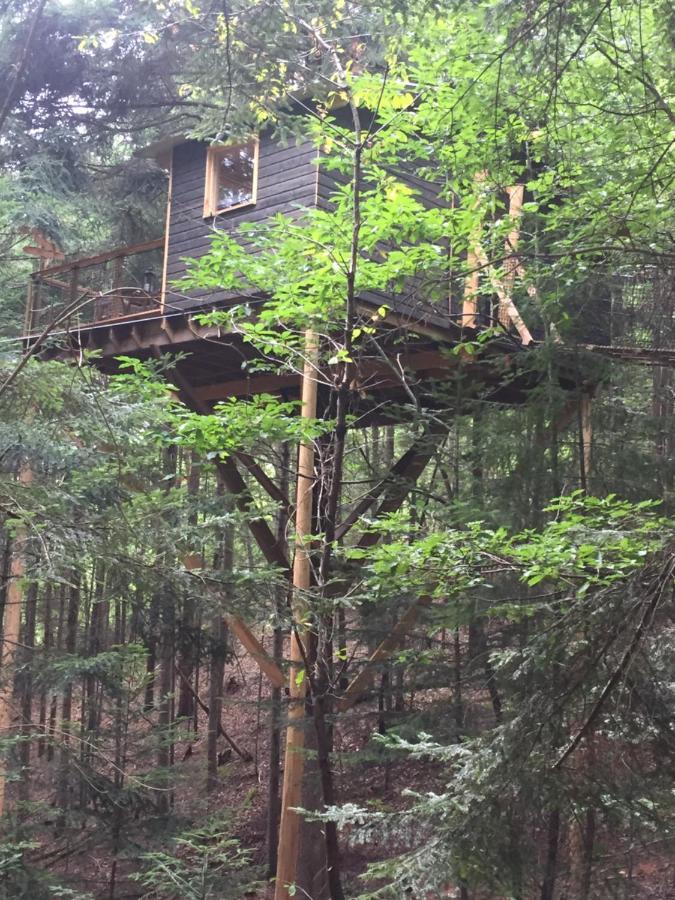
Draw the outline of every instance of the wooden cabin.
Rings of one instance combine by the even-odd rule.
[[[253,352],[239,337],[198,323],[193,316],[210,309],[235,304],[242,299],[224,292],[182,292],[175,284],[186,272],[185,260],[208,253],[213,229],[234,230],[244,222],[260,222],[279,213],[298,217],[309,207],[329,208],[337,180],[321,164],[320,154],[310,139],[284,144],[265,131],[256,138],[222,145],[174,137],[158,142],[143,152],[168,170],[168,188],[165,233],[161,239],[108,251],[89,258],[53,261],[43,254],[31,281],[26,320],[26,342],[33,343],[44,327],[51,327],[41,352],[44,357],[81,356],[84,350],[98,351],[96,365],[112,373],[119,355],[147,357],[180,350],[189,355],[178,363],[175,374],[194,392],[193,402],[209,404],[227,397],[279,390],[297,396],[300,378],[294,374],[263,373],[247,374],[245,362]],[[443,382],[458,368],[459,358],[447,351],[482,328],[475,275],[465,284],[464,297],[433,305],[411,291],[405,298],[379,294],[359,298],[365,311],[386,302],[389,307],[381,341],[397,338],[398,373],[381,360],[365,361],[358,378],[360,392],[378,404],[384,399],[406,399],[399,372],[401,365],[416,385]],[[493,299],[504,331],[473,364],[479,393],[487,399],[521,403],[532,385],[532,378],[513,373],[532,336],[513,305],[509,285],[501,285]],[[425,205],[443,204],[438,187],[411,174],[403,176]],[[511,191],[512,215],[519,215],[523,200],[523,188]],[[401,347],[401,331],[408,337]]]

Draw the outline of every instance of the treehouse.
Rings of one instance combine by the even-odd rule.
[[[174,355],[174,366],[168,377],[190,407],[206,414],[217,401],[266,393],[302,401],[302,414],[312,418],[329,410],[336,367],[283,372],[266,363],[236,331],[202,322],[199,315],[247,302],[253,312],[265,299],[220,290],[182,293],[177,283],[186,270],[185,258],[200,258],[209,251],[213,229],[234,232],[241,223],[262,222],[280,212],[300,218],[308,207],[330,208],[335,182],[310,140],[285,146],[263,133],[255,140],[219,146],[178,138],[161,142],[148,150],[170,173],[165,232],[161,239],[84,258],[63,260],[54,245],[35,234],[29,251],[38,261],[30,284],[24,341],[28,349],[44,358],[79,359],[91,350],[93,363],[106,372],[116,372],[119,355],[148,359]],[[471,249],[459,294],[449,286],[443,299],[431,303],[422,283],[403,293],[374,292],[357,297],[357,313],[377,329],[377,347],[351,362],[350,411],[358,425],[396,421],[391,411],[401,402],[436,408],[460,408],[459,387],[464,398],[510,404],[523,404],[542,376],[529,364],[539,333],[514,302],[514,290],[521,263],[518,257],[519,227],[525,195],[523,184],[510,187],[505,202],[513,227],[504,246],[505,268],[494,278],[478,235]],[[275,502],[289,509],[288,497],[257,461],[241,451],[214,462],[221,481],[234,496],[238,509],[249,513],[248,527],[263,556],[300,591],[310,590],[313,517],[319,509],[314,445],[303,441],[298,452],[296,502],[293,507],[297,543],[294,557],[266,519],[255,514],[252,492],[239,467]],[[277,689],[288,683],[289,715],[276,897],[286,900],[298,860],[299,806],[306,806],[302,798],[304,755],[295,751],[303,745],[306,682],[298,677],[304,663],[300,632],[291,634],[288,673],[284,673],[247,624],[228,614],[228,624]],[[350,510],[341,510],[342,522],[332,522],[332,540],[340,543],[368,512],[377,517],[397,511],[448,430],[436,416],[380,481],[369,487]],[[420,596],[337,699],[338,711],[347,711],[364,692],[375,666],[398,646],[431,598]],[[590,406],[573,366],[562,363],[556,371],[559,384],[570,393],[556,428],[579,418],[583,472],[590,471]],[[404,175],[427,206],[444,203],[435,185]],[[382,534],[370,530],[355,544],[360,550],[374,545]],[[580,304],[581,311],[599,307],[593,291]],[[184,560],[186,568],[202,565],[194,553]],[[600,293],[600,307],[606,310],[606,294]],[[622,293],[624,305],[635,295]]]
[[[34,235],[34,245],[25,249],[39,260],[30,283],[25,326],[26,342],[45,358],[81,357],[86,351],[95,352],[95,364],[107,372],[115,372],[119,355],[147,358],[179,353],[172,378],[192,404],[204,409],[227,397],[279,392],[291,398],[299,396],[301,374],[250,367],[255,354],[239,335],[200,322],[198,315],[248,301],[254,306],[264,300],[218,291],[182,293],[176,283],[186,272],[186,258],[199,258],[209,251],[213,230],[235,231],[243,223],[262,222],[279,213],[299,218],[308,207],[329,209],[337,178],[322,164],[321,155],[309,139],[286,145],[264,132],[256,139],[221,145],[175,137],[154,144],[144,152],[169,172],[165,230],[163,238],[78,259],[64,260],[52,244]],[[466,395],[497,402],[521,403],[538,380],[526,364],[537,331],[522,318],[512,298],[516,275],[521,272],[517,251],[525,187],[517,185],[509,189],[506,205],[515,225],[504,246],[508,262],[501,278],[492,280],[487,303],[483,286],[489,266],[478,239],[468,257],[470,271],[459,294],[449,287],[442,302],[430,302],[420,286],[399,294],[372,292],[358,298],[359,314],[377,319],[378,339],[385,353],[362,358],[352,379],[356,404],[365,424],[387,402],[408,401],[412,386],[424,403],[446,405],[447,399],[438,399],[439,385],[454,379],[461,366]],[[443,204],[437,185],[398,171],[426,207]],[[457,346],[475,339],[488,325],[496,334],[472,357]],[[330,372],[319,389],[319,406],[330,389]],[[574,389],[574,377],[560,374],[562,387]],[[375,315],[384,304],[387,316]]]

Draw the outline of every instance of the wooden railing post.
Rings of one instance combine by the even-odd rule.
[[[79,273],[79,267],[75,263],[71,270],[70,275],[68,297],[67,303],[69,307],[73,307],[77,300],[78,295]]]
[[[121,297],[118,292],[122,285],[122,278],[126,256],[121,256],[114,259],[113,264],[113,276],[112,283],[113,293],[111,297],[111,303],[115,305],[113,308],[116,313],[118,308],[122,309]]]
[[[24,322],[24,334],[29,334],[34,326],[34,311],[35,305],[36,283],[35,273],[33,273],[28,283],[27,294],[26,310]]]

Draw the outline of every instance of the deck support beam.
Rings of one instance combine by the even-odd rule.
[[[414,626],[423,608],[431,604],[431,599],[427,594],[417,600],[405,613],[389,634],[382,641],[368,659],[364,667],[354,678],[347,687],[337,703],[338,711],[343,712],[349,709],[359,698],[370,685],[375,666],[381,661],[388,658]]]
[[[287,900],[292,896],[288,887],[295,884],[298,870],[302,818],[295,809],[302,806],[303,783],[305,763],[305,723],[306,680],[299,677],[305,666],[307,635],[301,624],[304,604],[301,596],[311,586],[311,565],[309,540],[312,532],[315,450],[312,441],[304,441],[299,445],[297,470],[295,551],[292,576],[292,624],[290,650],[289,692],[290,698],[287,729],[275,889],[275,900]],[[317,408],[317,393],[316,362],[318,354],[317,336],[309,330],[306,334],[306,350],[301,393],[301,414],[304,419],[315,419]]]
[[[335,538],[340,541],[353,526],[375,503],[380,495],[386,495],[377,510],[376,517],[397,510],[403,502],[438,447],[440,437],[447,433],[446,427],[434,422],[413,444],[394,465],[389,473],[376,485],[352,509],[341,524],[336,529]]]
[[[266,521],[259,516],[248,520],[248,527],[267,561],[280,567],[288,575],[290,571],[288,559]],[[216,470],[224,485],[235,496],[235,503],[239,511],[246,513],[250,512],[253,503],[253,499],[247,485],[232,458],[214,460]],[[191,385],[178,370],[174,370],[171,376],[187,405],[195,411],[203,415],[211,414],[211,410],[207,403],[198,399],[195,395]],[[153,345],[152,352],[158,358],[161,354],[157,347]],[[252,460],[253,468],[260,468]]]

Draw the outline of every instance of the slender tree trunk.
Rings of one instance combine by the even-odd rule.
[[[227,629],[223,616],[219,614],[213,618],[211,632],[211,658],[208,706],[209,704],[207,747],[207,793],[210,794],[216,791],[219,783],[218,774],[218,741],[223,704],[223,685],[224,669],[227,652]]]
[[[273,687],[271,692],[270,711],[269,767],[267,804],[268,808],[266,833],[267,853],[267,878],[273,878],[277,867],[277,850],[279,826],[281,780],[280,776],[281,754],[282,698],[281,688]],[[277,482],[285,500],[278,511],[276,537],[279,546],[287,553],[288,545],[286,534],[288,523],[288,505],[290,450],[288,443],[284,443],[281,448],[281,457],[278,469]],[[287,597],[287,584],[280,582],[275,587],[275,609],[276,617],[272,641],[272,655],[276,663],[281,665],[284,649],[284,633],[282,625]]]
[[[464,730],[464,717],[463,686],[462,677],[463,679],[461,651],[460,632],[459,626],[454,629],[453,638],[454,669],[453,688],[453,707],[454,717],[457,734],[457,741],[461,740]]]
[[[8,589],[10,584],[10,572],[12,557],[12,547],[10,539],[3,528],[1,533],[2,537],[2,560],[0,570],[0,622],[4,623]]]
[[[7,738],[11,733],[14,710],[14,680],[21,621],[21,614],[24,597],[23,579],[26,573],[26,557],[28,540],[27,527],[20,525],[12,545],[8,585],[4,608],[2,646],[0,652],[0,738]],[[0,817],[4,814],[6,807],[7,760],[1,760],[0,765]],[[23,485],[31,484],[32,476],[29,466],[24,465],[18,477]]]
[[[38,591],[36,582],[32,582],[26,592],[25,615],[21,655],[23,659],[21,675],[21,698],[22,742],[20,746],[19,760],[22,769],[18,792],[19,798],[22,802],[28,802],[30,795],[30,779],[31,737],[34,731],[32,720],[33,692],[33,677]]]
[[[62,700],[61,723],[62,732],[61,741],[60,766],[58,792],[58,803],[63,818],[70,804],[70,756],[71,752],[70,737],[72,730],[72,712],[73,690],[72,684],[70,680],[65,686]],[[80,602],[80,587],[79,574],[74,572],[70,575],[73,581],[70,591],[67,613],[65,647],[66,653],[71,656],[75,655],[77,648],[77,633]]]
[[[187,720],[188,728],[192,723],[195,713],[195,706],[193,694],[189,689],[194,673],[196,665],[196,608],[194,596],[185,596],[183,603],[182,613],[178,629],[180,637],[178,660],[179,667],[186,680],[180,679],[178,697],[177,718]],[[194,506],[197,501],[200,486],[201,466],[198,456],[193,450],[190,461],[190,469],[187,481],[188,498],[191,505],[188,521],[188,527],[193,528],[197,524],[198,516]]]
[[[127,704],[122,692],[118,692],[115,702],[114,723],[115,758],[115,767],[113,775],[116,795],[119,797],[124,787],[126,766],[126,734]],[[118,858],[121,847],[121,839],[125,813],[123,805],[119,802],[115,802],[113,810],[113,817],[111,830],[112,844],[112,856],[108,895],[108,900],[114,900],[116,891],[117,881]],[[120,647],[125,643],[126,619],[125,609],[119,596],[115,601],[114,628],[114,643]]]
[[[174,718],[175,657],[176,597],[166,588],[158,601],[160,624],[160,633],[159,654],[160,668],[158,714],[158,736],[157,765],[160,770],[158,809],[161,815],[168,815],[173,803],[171,768],[174,760],[173,724]],[[163,453],[163,469],[168,479],[166,491],[176,485],[177,467],[176,447],[169,447]]]
[[[489,693],[496,721],[500,722],[502,718],[502,707],[501,698],[497,687],[495,675],[489,657],[488,644],[483,623],[477,613],[469,626],[469,657],[475,665],[481,663],[485,676],[486,686]],[[473,417],[471,438],[472,446],[471,454],[472,472],[472,479],[471,483],[473,500],[477,511],[482,508],[484,487],[483,482],[484,474],[482,438],[481,430],[482,411],[479,407],[474,413]]]
[[[158,801],[158,807],[161,814],[168,815],[172,804],[171,784],[172,778],[169,771],[172,761],[173,695],[173,671],[175,667],[174,656],[174,635],[175,631],[174,608],[174,599],[171,595],[163,598],[161,616],[160,665],[158,715],[159,748],[157,754],[157,766],[162,772],[158,782],[161,788]]]
[[[144,708],[147,713],[154,708],[155,703],[155,699],[154,695],[155,691],[157,656],[157,644],[159,625],[159,607],[158,598],[155,593],[150,601],[149,616],[149,620],[147,628],[146,645],[147,650],[146,663],[146,677],[144,701]]]
[[[50,763],[54,759],[55,745],[56,727],[58,712],[58,694],[54,693],[51,698],[50,705],[48,737],[47,754],[47,759]],[[61,584],[59,592],[59,607],[57,628],[56,651],[60,655],[64,645],[64,630],[66,595],[66,586]]]
[[[589,900],[592,896],[591,892],[593,868],[593,859],[595,843],[596,823],[595,810],[588,808],[585,813],[584,820],[582,851],[582,869],[579,887],[579,900]]]
[[[550,812],[548,817],[547,832],[546,859],[543,879],[540,896],[540,900],[554,900],[554,892],[557,875],[557,867],[560,831],[560,812],[557,807]]]
[[[43,641],[42,645],[43,659],[47,660],[50,658],[53,640],[52,606],[53,602],[53,588],[51,584],[46,586],[44,593],[43,620]],[[39,735],[37,745],[37,751],[39,759],[44,756],[46,746],[48,693],[43,683],[40,690],[39,707]]]

